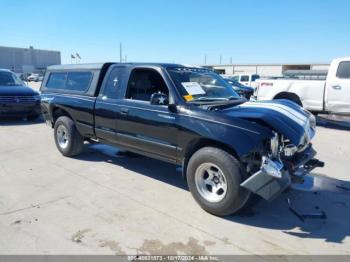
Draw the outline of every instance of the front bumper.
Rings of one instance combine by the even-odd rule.
[[[39,115],[41,114],[41,111],[40,102],[35,102],[37,103],[25,104],[18,103],[12,104],[14,103],[4,104],[0,104],[0,116],[1,118],[14,117],[23,117]]]
[[[301,177],[311,172],[314,168],[319,167],[323,167],[324,163],[315,158],[316,152],[311,145],[301,153],[297,154],[294,158],[290,160],[286,160],[282,162],[276,161],[275,165],[271,165],[271,169],[273,169],[277,166],[284,165],[279,171],[279,176],[277,177],[275,172],[269,172],[268,169],[263,167],[257,172],[241,183],[241,186],[267,200],[271,201],[283,192],[286,188],[290,186],[293,180],[292,177]]]

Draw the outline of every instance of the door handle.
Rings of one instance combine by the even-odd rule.
[[[333,85],[332,88],[336,90],[340,90],[343,88],[339,85]]]
[[[126,108],[122,108],[120,111],[121,114],[124,115],[128,115],[129,111],[130,110]]]

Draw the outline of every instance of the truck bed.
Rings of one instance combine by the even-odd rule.
[[[323,109],[324,93],[326,80],[311,80],[289,79],[257,79],[258,86],[255,92],[256,100],[270,100],[274,99],[283,93],[293,93],[298,95],[304,108],[305,108],[311,111],[322,111]]]

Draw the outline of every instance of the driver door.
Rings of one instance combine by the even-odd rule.
[[[327,77],[326,88],[326,109],[332,113],[345,114],[350,114],[350,61],[343,61],[339,63],[339,65],[335,72],[330,71]]]
[[[178,146],[177,144],[178,130],[176,123],[177,117],[176,113],[170,112],[167,105],[152,105],[150,102],[151,95],[155,93],[162,93],[169,96],[169,90],[161,74],[154,69],[148,68],[136,68],[132,70],[127,86],[127,89],[123,99],[118,104],[117,122],[118,132],[117,137],[120,145],[133,151],[139,152],[150,156],[156,158],[170,162],[176,162]]]

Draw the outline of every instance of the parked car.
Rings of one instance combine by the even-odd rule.
[[[240,95],[240,96],[245,98],[249,100],[251,96],[252,96],[254,92],[254,88],[247,86],[243,85],[237,81],[232,78],[224,78],[224,80],[228,82],[232,87],[236,93]]]
[[[28,76],[27,79],[28,82],[35,81],[33,82],[38,82],[43,80],[43,76],[39,74],[32,74]]]
[[[256,82],[254,82],[260,78],[261,77],[257,74],[238,74],[233,76],[232,79],[237,81],[243,85],[248,86],[254,88],[256,88]]]
[[[229,84],[218,75],[210,70],[173,64],[137,64],[107,63],[105,64],[87,64],[50,66],[47,70],[41,87],[43,116],[49,125],[54,128],[54,139],[57,147],[62,155],[70,157],[82,153],[85,139],[115,145],[122,149],[182,166],[183,175],[193,196],[202,208],[215,215],[223,216],[235,213],[246,204],[252,192],[268,200],[274,199],[290,185],[293,176],[302,176],[323,163],[314,158],[316,153],[310,142],[315,133],[315,119],[312,114],[288,100],[269,102],[250,102],[238,96]]]
[[[0,117],[26,117],[30,119],[34,119],[38,117],[41,113],[40,104],[40,96],[38,92],[28,87],[12,72],[4,69],[0,69]]]
[[[288,78],[276,79],[261,79],[257,80],[258,85],[254,95],[257,100],[287,99],[294,102],[308,110],[317,113],[350,114],[350,56],[333,60],[328,71],[326,80],[308,80]]]
[[[24,74],[22,73],[15,73],[18,78],[22,81],[26,81],[26,78]]]

